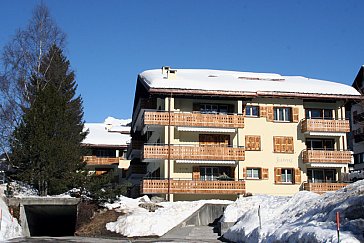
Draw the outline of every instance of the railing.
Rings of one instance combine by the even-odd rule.
[[[302,122],[301,130],[303,133],[306,132],[339,132],[343,133],[350,132],[350,125],[348,120],[334,120],[314,119],[303,119]]]
[[[351,152],[349,151],[340,151],[320,150],[303,150],[302,153],[303,162],[306,163],[338,163],[347,164],[351,163]]]
[[[245,193],[245,181],[212,181],[190,180],[175,180],[171,179],[170,182],[170,193],[177,194],[241,194]],[[141,194],[164,194],[168,193],[168,180],[164,179],[160,180],[156,180],[144,179],[141,185]]]
[[[245,148],[243,147],[233,148],[235,147],[213,146],[200,146],[194,145],[190,146],[186,145],[170,145],[170,159],[191,160],[245,160]],[[145,145],[143,151],[142,159],[168,159],[168,145]]]
[[[330,191],[336,191],[348,185],[348,183],[313,183],[305,182],[304,185],[304,190],[309,191],[311,191],[320,194]]]
[[[119,163],[120,158],[118,157],[111,158],[105,157],[88,156],[84,156],[83,158],[85,162],[89,165],[109,165]]]
[[[170,121],[172,126],[178,126],[201,127],[208,127],[231,128],[244,128],[244,119],[243,115],[237,114],[212,114],[192,113],[174,112],[170,112]],[[164,111],[155,112],[149,111],[144,111],[144,125],[160,125],[165,126],[169,125],[169,113]]]

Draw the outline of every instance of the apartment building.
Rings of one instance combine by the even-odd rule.
[[[83,159],[87,163],[86,166],[90,171],[98,175],[111,172],[115,177],[116,182],[120,181],[122,177],[125,177],[127,169],[129,168],[130,161],[126,157],[127,147],[130,140],[130,124],[131,120],[122,120],[109,117],[102,123],[85,123],[84,130],[89,132],[82,144],[86,149],[86,154]]]
[[[364,102],[357,100],[352,107],[351,113],[352,137],[351,135],[352,141],[352,147],[354,154],[354,170],[364,170]],[[356,89],[363,95],[364,89],[364,66],[362,66],[353,82],[352,86]]]
[[[136,163],[144,165],[147,169],[147,173],[140,183],[141,193],[162,195],[171,200],[190,200],[215,198],[222,199],[236,199],[237,195],[251,194],[291,195],[301,190],[308,190],[321,193],[339,189],[346,185],[343,181],[343,175],[348,172],[348,165],[351,161],[351,152],[347,150],[346,133],[350,132],[350,125],[345,116],[345,111],[352,101],[360,95],[354,88],[343,84],[297,76],[283,76],[278,74],[188,69],[172,69],[165,67],[161,69],[144,71],[138,75],[132,118],[132,150],[129,157]]]

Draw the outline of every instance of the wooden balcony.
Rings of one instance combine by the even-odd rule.
[[[328,163],[343,164],[347,164],[351,163],[351,152],[349,151],[340,151],[320,150],[305,150],[302,152],[303,162],[306,163]]]
[[[336,191],[348,185],[348,183],[310,183],[306,182],[305,184],[304,182],[304,190],[309,191],[316,192],[314,193],[322,194],[331,191]]]
[[[245,181],[211,181],[189,180],[175,180],[171,179],[170,182],[170,193],[175,194],[245,194]],[[143,179],[141,186],[141,194],[168,194],[168,180],[155,180]]]
[[[303,119],[301,129],[302,133],[309,132],[336,132],[345,133],[350,132],[350,125],[348,120],[334,120],[314,119]]]
[[[186,145],[170,145],[170,159],[191,160],[245,160],[245,149],[242,147],[237,148],[220,146],[200,146],[194,145],[190,146]],[[168,145],[145,145],[143,151],[143,159],[168,159]]]
[[[83,158],[87,165],[105,165],[118,164],[119,162],[119,157],[111,158],[104,157],[88,156],[84,156]]]
[[[174,126],[202,127],[207,127],[230,128],[244,128],[244,119],[243,115],[233,114],[209,114],[193,113],[171,112],[171,125]],[[145,111],[144,116],[144,125],[156,125],[169,126],[169,113],[160,111],[158,112]]]

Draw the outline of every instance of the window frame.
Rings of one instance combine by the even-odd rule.
[[[273,107],[273,121],[276,122],[292,122],[293,120],[292,107]],[[289,112],[284,112],[287,111]],[[288,119],[287,117],[288,115]]]
[[[246,170],[246,179],[257,180],[263,179],[262,178],[262,170],[261,168],[253,167],[247,167]],[[254,175],[253,171],[257,171],[258,172],[258,176],[257,177],[255,176]],[[251,171],[251,176],[249,176],[249,171]]]
[[[246,117],[250,117],[259,118],[260,116],[260,110],[259,106],[255,105],[246,105],[245,108],[245,115]],[[256,111],[256,115],[253,114],[254,109]]]
[[[284,184],[294,184],[294,169],[290,168],[281,168],[281,183]],[[286,173],[283,173],[284,171],[286,172],[290,171],[291,172],[290,176],[291,174],[291,181],[286,180],[288,179],[288,175],[290,174]],[[285,181],[282,179],[285,178]]]

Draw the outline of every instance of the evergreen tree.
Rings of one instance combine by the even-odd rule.
[[[11,144],[13,162],[18,168],[17,178],[34,185],[39,191],[40,195],[55,194],[61,193],[77,185],[82,176],[81,172],[85,165],[82,161],[83,150],[80,144],[87,134],[83,132],[83,113],[82,100],[80,96],[76,97],[76,90],[77,86],[75,80],[74,72],[70,70],[70,64],[63,54],[61,49],[54,45],[43,59],[40,67],[44,76],[34,75],[31,77],[29,90],[30,104],[29,108],[24,108],[24,113],[20,125],[15,129],[14,138]]]

